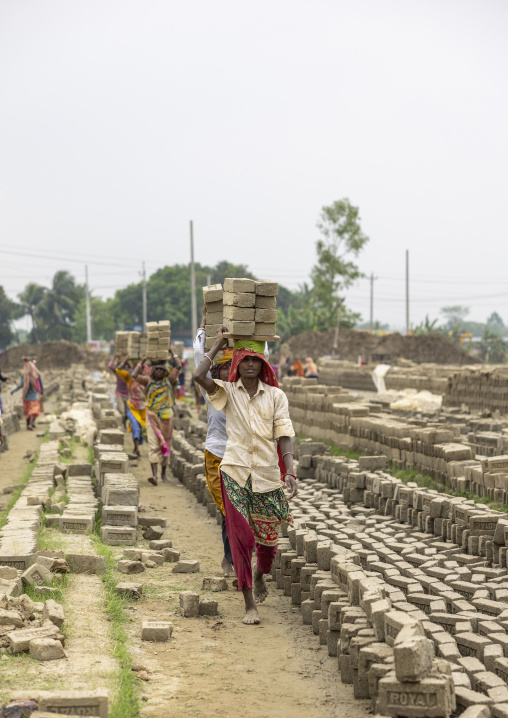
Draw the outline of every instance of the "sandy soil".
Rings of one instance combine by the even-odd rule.
[[[231,716],[241,715],[247,718],[302,718],[310,715],[314,718],[362,718],[367,715],[368,701],[354,701],[351,686],[342,685],[337,669],[337,659],[330,658],[308,627],[302,625],[299,611],[270,583],[270,597],[260,608],[261,626],[243,626],[243,600],[240,593],[231,586],[227,592],[210,594],[219,604],[219,617],[190,619],[179,617],[179,590],[201,590],[203,576],[221,575],[222,545],[219,526],[208,514],[206,508],[171,475],[169,483],[153,487],[146,482],[149,471],[147,459],[143,458],[133,470],[141,484],[141,502],[146,514],[165,516],[169,522],[165,534],[181,552],[183,558],[200,559],[200,574],[171,574],[171,563],[132,578],[143,583],[145,598],[131,608],[133,620],[130,630],[136,667],[146,669],[151,677],[143,693],[144,701],[143,718],[153,718],[169,714],[174,717]],[[171,621],[174,626],[173,639],[167,644],[140,643],[141,621],[146,618]],[[147,449],[144,445],[142,452],[146,457]],[[130,437],[125,441],[130,450]]]

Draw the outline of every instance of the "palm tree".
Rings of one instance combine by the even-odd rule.
[[[73,276],[67,271],[60,270],[54,274],[51,288],[46,292],[40,307],[40,314],[44,318],[50,333],[56,328],[59,339],[64,339],[63,331],[71,328],[78,302],[83,292],[82,287],[77,286]]]
[[[46,288],[35,283],[29,283],[25,288],[23,292],[18,295],[20,302],[18,313],[19,317],[29,315],[32,322],[32,332],[36,343],[40,343],[40,339],[37,321],[46,292]]]

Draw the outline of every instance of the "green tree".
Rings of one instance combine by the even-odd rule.
[[[73,324],[77,307],[84,294],[84,287],[76,284],[74,277],[67,271],[60,270],[54,274],[51,287],[46,290],[37,310],[43,329],[42,333],[44,340],[67,339],[71,338]]]
[[[173,333],[178,334],[190,335],[191,325],[191,301],[190,264],[163,267],[150,276],[147,282],[147,320],[152,321],[170,318]],[[116,329],[139,329],[142,324],[142,283],[137,283],[117,291],[110,306],[114,319]],[[196,302],[198,310],[198,322],[203,301],[202,287],[210,280],[212,284],[223,284],[226,277],[244,277],[257,279],[244,264],[236,265],[226,261],[221,261],[214,267],[195,263],[196,287]],[[278,305],[282,310],[297,301],[297,295],[279,285]]]
[[[480,357],[488,362],[495,363],[502,363],[506,362],[508,349],[508,344],[503,340],[498,331],[493,331],[487,323],[484,329],[482,339],[479,348]]]
[[[92,320],[92,336],[94,340],[99,340],[110,341],[115,333],[116,327],[114,313],[112,309],[114,301],[113,299],[104,300],[97,297],[90,297],[90,308]],[[78,343],[84,344],[86,341],[86,298],[84,295],[77,306],[74,318],[74,323],[71,334],[71,339]]]
[[[317,224],[322,236],[316,243],[317,261],[312,270],[311,275],[313,286],[313,304],[317,317],[317,323],[320,328],[329,328],[336,324],[340,304],[341,310],[341,325],[355,324],[360,316],[353,313],[345,306],[344,298],[339,295],[343,290],[348,288],[359,278],[363,276],[354,260],[360,253],[369,239],[362,231],[360,224],[359,209],[351,204],[349,199],[345,198],[323,207]]]
[[[39,314],[43,300],[47,291],[46,288],[36,283],[28,283],[25,288],[18,296],[19,302],[16,319],[28,315],[31,320],[32,328],[29,337],[32,342],[39,343],[41,340],[39,326]]]
[[[15,317],[15,305],[7,296],[2,286],[0,286],[0,349],[6,349],[13,339],[13,334],[11,326],[11,322]]]
[[[431,321],[427,314],[424,321],[423,321],[413,329],[413,334],[418,335],[434,333],[438,332],[437,324],[438,320],[437,318]]]
[[[455,335],[461,330],[465,319],[468,315],[470,311],[468,307],[459,305],[444,307],[439,311],[445,317],[446,328]]]
[[[500,315],[496,312],[492,312],[492,313],[487,320],[487,324],[490,329],[499,331],[497,333],[502,333],[505,328],[504,323]]]

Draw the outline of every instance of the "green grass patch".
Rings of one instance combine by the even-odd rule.
[[[389,474],[405,483],[412,482],[417,483],[419,487],[431,489],[450,496],[460,497],[475,501],[477,503],[485,504],[490,508],[499,511],[508,513],[508,505],[499,503],[492,500],[488,497],[479,497],[472,492],[465,492],[454,490],[429,476],[421,473],[416,470],[402,469],[397,468],[390,462]]]
[[[41,550],[65,550],[66,546],[65,537],[59,530],[46,526],[44,520],[43,523],[39,529],[38,533],[39,537],[39,546]]]
[[[74,435],[70,436],[64,436],[69,446],[60,446],[60,455],[59,457],[61,462],[66,463],[71,463],[74,459],[74,454],[76,447],[80,443],[78,438]],[[69,456],[62,456],[61,452],[63,448],[68,448],[72,454]]]
[[[0,513],[0,530],[4,527],[7,522],[8,515],[12,508],[19,498],[33,471],[36,465],[37,455],[35,455],[31,461],[26,467],[19,483],[19,487],[13,491],[6,507]]]
[[[111,548],[102,542],[96,534],[91,536],[98,554],[104,557],[106,565],[106,569],[101,575],[105,590],[104,601],[104,606],[107,617],[110,622],[110,634],[113,644],[113,655],[117,661],[119,666],[115,679],[117,691],[111,702],[109,713],[110,718],[135,718],[139,716],[140,706],[138,691],[139,680],[132,670],[132,659],[127,645],[128,639],[125,624],[130,620],[124,610],[129,601],[117,593],[116,589],[117,581],[115,574],[117,561]]]
[[[36,593],[34,587],[29,584],[25,584],[23,591],[26,594],[35,602],[43,602],[49,598],[53,599],[59,603],[63,603],[63,594],[70,584],[72,578],[67,574],[59,574],[62,579],[54,578],[50,583],[44,584],[54,590],[54,593],[50,596],[41,596]],[[62,630],[65,636],[65,621]]]
[[[334,456],[344,457],[350,459],[359,459],[361,454],[349,449],[344,449],[336,444],[330,443],[330,454]]]

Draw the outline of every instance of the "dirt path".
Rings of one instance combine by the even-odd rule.
[[[25,431],[24,429],[9,436],[8,441],[9,449],[0,454],[0,511],[8,502],[11,495],[2,493],[3,489],[7,487],[19,484],[29,465],[28,459],[24,459],[25,454],[29,451],[36,452],[43,439],[36,436],[36,432]],[[43,426],[39,429],[43,432]]]
[[[167,517],[168,525],[165,534],[182,553],[182,558],[200,559],[200,574],[171,574],[171,563],[134,577],[144,584],[145,597],[139,604],[131,606],[133,621],[130,632],[135,663],[148,671],[151,679],[143,692],[144,702],[142,718],[153,718],[165,715],[184,718],[207,716],[227,717],[239,714],[247,718],[302,718],[310,715],[314,718],[364,718],[367,714],[368,702],[354,700],[351,686],[342,685],[337,669],[337,659],[329,658],[325,647],[319,646],[318,638],[301,621],[300,612],[270,583],[270,597],[260,608],[262,625],[254,627],[244,626],[241,621],[244,615],[241,594],[231,587],[227,592],[211,594],[219,603],[219,617],[188,619],[179,617],[179,590],[201,590],[203,576],[221,575],[222,544],[219,527],[200,503],[171,475],[169,483],[153,487],[145,481],[150,469],[144,457],[133,471],[140,481],[142,506],[147,513]],[[141,621],[146,618],[171,621],[174,625],[173,639],[167,644],[140,643]],[[144,445],[142,452],[145,457],[148,449]],[[130,437],[125,441],[130,450]]]

